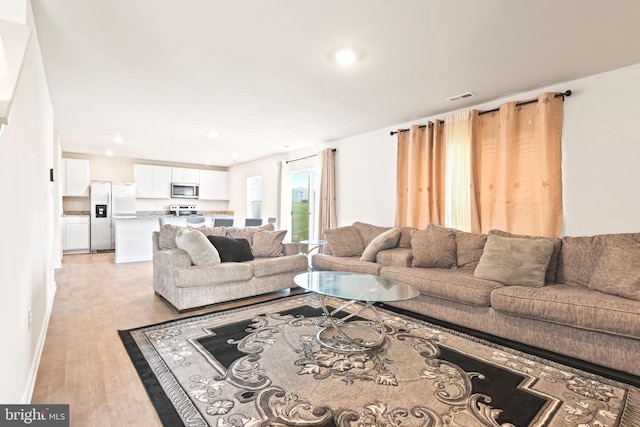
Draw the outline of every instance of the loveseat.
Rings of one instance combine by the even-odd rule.
[[[486,234],[478,234],[432,225],[423,230],[407,227],[395,229],[357,222],[353,225],[327,230],[324,237],[327,242],[321,252],[312,256],[312,266],[316,269],[368,273],[409,283],[421,292],[414,300],[391,303],[391,305],[460,326],[570,357],[636,376],[640,375],[640,233],[614,234],[579,237],[548,238],[532,236],[517,236],[496,229]],[[398,236],[395,241],[382,238],[394,233]]]
[[[152,234],[153,256],[153,287],[157,295],[161,296],[179,311],[183,311],[208,305],[296,287],[293,280],[294,276],[308,270],[308,260],[306,256],[299,253],[298,243],[281,243],[286,231],[274,231],[272,224],[259,227],[205,227],[193,229],[166,224]]]

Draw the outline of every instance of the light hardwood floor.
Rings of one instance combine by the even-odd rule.
[[[267,300],[286,295],[287,291],[227,304],[221,304],[178,315],[165,301],[154,294],[152,287],[152,262],[113,264],[113,253],[65,255],[60,269],[56,271],[57,288],[32,400],[33,404],[70,404],[70,425],[76,427],[92,426],[109,427],[136,426],[153,427],[162,425],[118,336],[118,331],[211,311],[235,307],[249,303]]]

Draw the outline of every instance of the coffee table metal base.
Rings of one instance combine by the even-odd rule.
[[[325,302],[326,297],[317,293],[324,315],[324,317],[318,326],[320,329],[316,335],[317,341],[323,346],[333,351],[347,353],[368,351],[382,345],[385,339],[385,329],[381,319],[372,302],[360,302],[360,307],[355,311],[339,318],[336,316],[350,306],[359,301],[351,300],[346,302],[332,311],[330,311]],[[374,316],[374,320],[367,319],[367,321],[351,320],[365,310],[369,310]],[[357,337],[346,332],[354,329],[364,333],[364,335],[371,335],[371,339],[366,339],[362,337]],[[327,335],[333,331],[332,337],[325,337],[322,335]]]

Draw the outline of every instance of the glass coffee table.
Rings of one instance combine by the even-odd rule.
[[[392,302],[413,299],[419,295],[419,291],[410,285],[399,281],[368,274],[330,271],[312,271],[297,275],[294,279],[295,284],[318,295],[324,315],[319,325],[319,330],[316,336],[318,342],[325,347],[338,352],[360,352],[372,349],[381,345],[385,339],[385,329],[382,321],[373,304],[380,302]],[[346,300],[343,304],[332,310],[326,306],[327,297],[331,297]],[[367,318],[355,318],[366,311],[374,315]],[[357,305],[356,311],[348,312],[344,310],[351,305]]]

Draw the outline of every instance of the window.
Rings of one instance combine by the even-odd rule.
[[[261,201],[262,191],[261,186],[262,176],[253,176],[247,178],[247,218],[262,218],[261,207]]]

